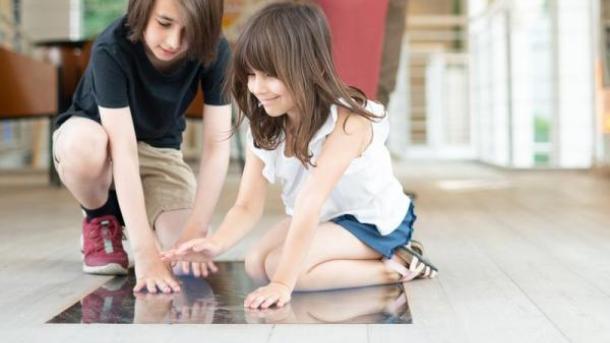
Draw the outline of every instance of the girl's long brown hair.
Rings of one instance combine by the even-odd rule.
[[[372,120],[380,118],[364,109],[367,99],[363,92],[355,88],[346,86],[338,76],[332,59],[331,38],[326,19],[321,9],[312,3],[294,2],[276,3],[266,6],[254,15],[246,24],[236,43],[234,57],[228,79],[228,84],[239,109],[237,127],[246,117],[249,119],[255,147],[270,150],[276,149],[283,139],[287,123],[287,116],[274,117],[268,116],[258,101],[247,89],[248,75],[254,70],[264,72],[281,80],[288,89],[292,96],[301,119],[291,133],[295,136],[291,147],[295,155],[305,166],[312,165],[309,143],[315,134],[325,122],[330,114],[329,109],[332,104],[347,108],[351,114],[357,114]]]

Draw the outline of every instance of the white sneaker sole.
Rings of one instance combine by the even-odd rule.
[[[83,261],[83,271],[88,274],[109,275],[128,275],[128,269],[127,269],[116,263],[112,263],[102,266],[88,266]],[[81,233],[80,238],[80,249],[82,255],[84,252],[84,243],[83,236]],[[132,261],[129,261],[129,267],[133,267]]]
[[[125,275],[128,273],[128,269],[123,267],[119,264],[115,263],[110,263],[106,265],[100,266],[89,266],[83,263],[83,270],[85,273],[103,275]]]

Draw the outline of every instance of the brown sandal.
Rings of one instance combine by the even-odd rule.
[[[391,259],[385,259],[384,262],[388,267],[401,275],[400,283],[412,280],[416,278],[434,278],[438,273],[438,269],[433,264],[409,247],[408,245],[397,248]]]

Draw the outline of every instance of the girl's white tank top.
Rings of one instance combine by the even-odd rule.
[[[373,122],[373,139],[361,156],[353,160],[328,197],[321,210],[320,222],[324,222],[345,214],[353,215],[360,223],[374,224],[382,235],[388,235],[398,227],[405,216],[411,201],[403,192],[403,188],[393,173],[390,154],[385,145],[389,132],[389,123],[386,115],[382,118]],[[254,147],[251,131],[248,129],[247,138],[248,147],[264,163],[263,176],[271,183],[280,182],[282,189],[282,198],[287,216],[293,216],[295,201],[303,184],[310,174],[311,166],[307,170],[296,157],[288,157],[284,155],[285,141],[281,142],[276,149],[270,151]],[[326,138],[335,128],[338,116],[336,105],[331,105],[329,118],[316,133],[309,145],[314,164],[318,159]],[[369,100],[365,109],[377,115],[384,115],[384,107],[380,104]]]

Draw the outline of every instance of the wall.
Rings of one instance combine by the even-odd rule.
[[[23,29],[33,41],[50,40],[76,40],[81,38],[82,13],[80,0],[22,0],[22,9],[21,7]]]

